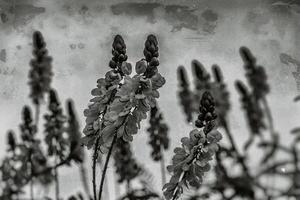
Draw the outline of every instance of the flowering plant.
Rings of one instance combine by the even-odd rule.
[[[155,106],[155,99],[159,97],[158,89],[162,87],[165,83],[164,77],[158,73],[157,65],[159,65],[158,56],[158,41],[154,35],[149,35],[145,43],[144,54],[145,58],[137,62],[135,67],[136,75],[130,76],[132,72],[132,65],[127,62],[126,46],[122,37],[118,34],[114,39],[112,52],[113,57],[109,64],[112,69],[106,73],[105,78],[98,79],[96,88],[92,90],[93,99],[91,99],[92,104],[84,112],[86,119],[86,125],[83,131],[85,135],[82,140],[85,145],[89,148],[94,147],[93,177],[95,177],[95,163],[98,153],[98,148],[102,153],[107,152],[108,154],[102,177],[98,198],[100,200],[106,170],[113,147],[117,139],[122,139],[128,142],[133,140],[133,135],[135,135],[140,127],[140,122],[147,117],[147,113],[151,107]],[[96,200],[96,184],[93,178],[94,198]]]
[[[209,171],[211,167],[209,162],[218,150],[218,142],[222,139],[222,135],[218,131],[214,129],[215,127],[214,121],[217,116],[215,112],[215,106],[213,98],[209,92],[205,92],[202,96],[199,109],[200,113],[196,122],[196,126],[203,129],[195,129],[190,132],[189,137],[185,137],[181,139],[182,147],[178,147],[173,150],[175,154],[172,159],[172,165],[167,167],[168,171],[172,173],[172,176],[169,182],[163,186],[164,195],[167,200],[171,199],[173,200],[178,199],[183,192],[183,186],[190,187],[190,186],[198,189],[201,185],[204,177],[204,173]]]

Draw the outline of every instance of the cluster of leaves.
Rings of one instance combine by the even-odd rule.
[[[81,135],[71,99],[67,102],[68,108],[68,116],[64,115],[63,110],[58,99],[56,92],[50,86],[52,74],[51,69],[51,58],[47,54],[46,44],[41,33],[37,31],[33,35],[33,53],[35,57],[30,63],[31,69],[29,72],[29,84],[31,88],[30,96],[37,110],[36,115],[34,120],[29,106],[24,106],[22,113],[22,122],[20,125],[20,135],[16,136],[13,131],[9,131],[7,135],[8,148],[6,157],[2,161],[0,166],[1,174],[1,182],[0,180],[1,192],[0,199],[2,200],[23,198],[25,186],[30,186],[30,190],[31,199],[34,199],[34,191],[33,187],[37,184],[47,187],[55,182],[57,186],[56,191],[57,195],[55,199],[59,199],[59,188],[57,171],[59,167],[69,165],[71,161],[83,163],[83,152],[80,148],[80,141]],[[44,114],[45,123],[44,127],[44,140],[41,139],[42,135],[38,136],[38,129],[39,107],[45,95],[49,95],[48,106],[48,112]],[[45,151],[44,144],[46,147],[46,153]]]
[[[183,186],[189,187],[193,187],[197,189],[201,186],[203,179],[204,174],[209,171],[211,167],[209,162],[218,150],[218,142],[221,140],[222,136],[215,128],[215,124],[214,121],[217,116],[215,110],[215,104],[213,98],[209,92],[205,92],[202,96],[199,109],[200,113],[196,122],[196,126],[202,129],[195,129],[190,132],[189,137],[185,137],[181,139],[182,147],[178,147],[173,150],[175,154],[172,159],[172,165],[167,167],[168,171],[172,173],[172,176],[169,183],[165,184],[163,188],[165,198],[168,200],[172,199],[173,200],[178,199],[183,192]]]
[[[159,110],[157,106],[151,108],[150,114],[150,118],[149,122],[150,126],[147,130],[148,131],[150,136],[150,140],[149,143],[152,148],[151,156],[154,161],[160,161],[163,157],[162,153],[163,154],[162,150],[167,150],[169,147],[168,128],[167,124],[163,122],[163,116],[161,112]]]

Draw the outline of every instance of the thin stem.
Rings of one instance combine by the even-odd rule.
[[[108,166],[109,161],[111,156],[114,145],[117,139],[117,134],[115,134],[112,141],[111,146],[110,146],[108,154],[107,154],[105,163],[104,168],[103,170],[100,184],[98,198],[99,196],[98,200],[101,200],[101,198],[103,190],[104,182],[106,173]]]
[[[127,180],[127,194],[130,194],[131,192],[131,187],[130,180]]]
[[[34,196],[33,183],[33,178],[30,183],[30,196],[31,200],[34,200]]]
[[[59,179],[58,175],[59,177],[58,173],[58,169],[56,167],[54,170],[54,174],[55,178],[54,176],[55,180],[55,194],[56,200],[59,200]],[[55,166],[57,163],[57,156],[55,156]]]
[[[92,171],[92,178],[93,190],[94,200],[97,200],[97,196],[96,187],[97,187],[96,182],[96,165],[98,157],[98,148],[100,140],[100,138],[99,136],[96,140],[94,148],[93,160]]]
[[[182,172],[181,177],[179,179],[178,183],[176,185],[176,190],[172,198],[172,200],[176,200],[177,194],[178,196],[178,190],[179,192],[178,188],[179,184],[184,178],[186,174],[186,172]]]
[[[272,165],[273,166],[268,166],[268,167],[260,171],[254,178],[257,179],[261,176],[264,175],[268,174],[269,171],[273,171],[277,169],[279,167],[284,166],[288,164],[292,164],[292,161],[288,160],[284,160],[279,162],[278,162]]]
[[[30,196],[31,200],[34,200],[34,192],[33,185],[34,181],[33,177],[30,181]],[[29,154],[30,169],[31,177],[33,174],[33,170],[32,155],[32,150],[30,147]]]
[[[113,173],[114,184],[115,194],[116,200],[120,195],[120,188],[118,182],[118,176],[117,178],[116,173]]]
[[[104,181],[104,187],[105,195],[103,195],[105,199],[109,199],[109,191],[107,179]],[[103,169],[102,162],[99,162],[100,167],[101,171]]]
[[[79,167],[81,178],[82,185],[86,194],[87,198],[90,199],[91,197],[90,193],[89,186],[87,179],[87,173],[84,163],[81,163]]]
[[[160,147],[161,154],[161,158],[160,162],[161,168],[162,182],[162,186],[164,186],[166,182],[166,179],[165,166],[164,153],[163,155],[162,147]]]
[[[176,190],[172,198],[172,200],[176,200],[176,198],[178,194],[178,187],[177,189],[178,185],[178,183],[176,189]]]
[[[243,156],[239,153],[237,146],[234,140],[230,130],[226,121],[225,119],[224,121],[224,125],[225,133],[226,133],[231,144],[231,146],[232,150],[236,153],[237,157],[237,162],[239,162],[240,163],[245,174],[249,177],[251,177],[249,170],[246,164],[245,164]]]
[[[275,135],[275,131],[273,119],[272,115],[271,110],[268,103],[266,98],[264,98],[266,97],[262,98],[263,105],[264,105],[267,116],[268,121],[271,134],[272,135],[274,136]]]
[[[272,114],[267,100],[266,97],[263,97],[262,99],[263,105],[264,105],[267,117],[270,130],[270,132],[271,136],[274,141],[273,140],[274,144],[276,141],[275,141],[277,136],[276,135],[274,125]],[[271,186],[275,187],[276,180],[274,175],[273,177],[272,175]],[[274,160],[274,155],[271,159],[272,165],[275,161]]]
[[[35,108],[36,106],[35,113],[35,123],[37,130],[38,128],[39,122],[40,108],[40,104],[38,104],[40,103],[36,104]]]

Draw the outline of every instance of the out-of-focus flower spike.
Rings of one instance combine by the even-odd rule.
[[[241,47],[239,51],[241,56],[243,60],[246,65],[253,65],[251,66],[255,65],[256,61],[256,59],[248,48],[243,46],[244,47]]]
[[[179,91],[178,93],[181,104],[183,107],[184,112],[186,115],[186,120],[191,123],[193,116],[192,117],[193,112],[193,93],[190,91],[189,86],[189,82],[187,77],[186,72],[183,66],[179,66],[177,70],[178,77],[179,83]]]
[[[31,70],[30,68],[29,75],[29,84],[31,89],[30,96],[32,99],[34,104],[39,105],[42,100],[44,99],[44,94],[50,90],[51,86],[50,87],[52,76],[53,76],[51,63],[53,59],[49,56],[47,54],[46,44],[42,35],[41,32],[37,31],[33,33],[33,53],[34,57],[30,62]]]
[[[41,32],[39,31],[35,31],[33,34],[33,42],[34,48],[39,49],[45,48],[46,46],[46,42],[45,44],[44,38]]]
[[[240,94],[241,95],[240,99],[241,103],[246,115],[249,127],[251,130],[251,134],[258,135],[262,134],[261,133],[262,129],[265,129],[265,124],[263,119],[264,115],[263,111],[259,104],[257,104],[257,102],[254,96],[250,93],[245,85],[240,81],[236,81],[235,85],[237,90]],[[254,137],[252,136],[251,135],[250,139]]]
[[[60,103],[58,99],[58,97],[56,91],[53,89],[51,89],[49,93],[49,98],[50,104],[52,104],[59,105]]]
[[[239,93],[243,96],[248,96],[248,90],[246,86],[243,82],[239,81],[236,81],[235,84],[235,86]]]
[[[223,75],[221,70],[219,66],[215,64],[212,66],[212,68],[213,74],[216,82],[221,83],[223,82]]]
[[[79,124],[74,110],[74,104],[72,100],[70,99],[67,100],[68,122],[68,131],[70,142],[70,154],[71,154],[73,159],[77,162],[83,162],[84,157],[84,153],[82,148],[80,144],[82,144],[80,142],[81,136]]]
[[[184,67],[185,66],[179,66],[177,72],[178,76],[179,84],[181,87],[188,87],[189,85],[189,81],[187,76],[186,71]]]
[[[196,77],[199,81],[203,81],[205,82],[210,80],[210,76],[208,72],[207,72],[202,64],[197,60],[193,60],[192,63],[192,69],[195,76],[195,79]]]
[[[118,175],[118,182],[120,183],[125,182],[123,181],[129,182],[133,179],[139,175],[140,169],[140,168],[133,155],[131,148],[131,143],[127,142],[126,142],[121,138],[119,139],[118,139],[116,143],[114,156],[116,172]]]
[[[24,106],[23,109],[23,113],[22,111],[23,115],[23,121],[27,124],[31,123],[32,121],[32,119],[31,110],[29,106]]]
[[[147,129],[148,133],[149,131],[150,139],[149,143],[152,148],[151,156],[154,161],[159,161],[162,159],[163,155],[163,150],[167,150],[169,146],[168,129],[169,129],[166,123],[164,123],[163,116],[157,106],[151,108],[150,114],[150,118],[149,123],[150,121],[150,127]]]
[[[76,117],[75,114],[74,108],[74,104],[72,99],[68,99],[67,102],[67,107],[68,115],[70,119],[74,119]]]
[[[17,144],[14,132],[11,130],[9,132],[8,130],[7,137],[7,143],[9,147],[9,151],[10,151],[14,152],[16,148],[16,144]]]

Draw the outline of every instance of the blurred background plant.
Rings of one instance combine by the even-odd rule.
[[[271,87],[268,82],[267,74],[263,66],[258,65],[255,57],[247,47],[240,47],[240,54],[244,64],[246,81],[236,81],[235,85],[240,98],[241,107],[248,127],[249,137],[245,143],[240,142],[230,126],[230,115],[231,103],[229,90],[221,69],[218,65],[213,65],[211,74],[198,60],[192,60],[192,73],[195,80],[191,83],[184,66],[178,66],[178,98],[187,122],[191,125],[195,122],[194,128],[187,137],[181,138],[181,147],[176,147],[172,159],[165,156],[171,142],[168,125],[165,121],[157,100],[160,96],[158,91],[165,83],[165,79],[158,71],[159,62],[158,41],[154,35],[149,35],[145,42],[144,57],[136,63],[134,76],[132,66],[128,61],[126,45],[121,35],[115,35],[112,47],[112,58],[109,64],[110,70],[101,78],[97,80],[97,87],[91,91],[93,97],[84,113],[86,124],[82,134],[72,98],[67,100],[65,110],[59,99],[58,92],[51,86],[52,74],[52,59],[48,54],[43,36],[38,31],[33,34],[33,52],[34,58],[30,63],[29,79],[30,95],[35,111],[34,115],[31,106],[25,105],[21,113],[20,134],[12,130],[7,131],[7,152],[1,163],[0,200],[43,199],[94,200],[109,199],[112,184],[115,186],[116,198],[121,200],[182,199],[190,200],[205,199],[252,199],[300,199],[300,163],[299,158],[300,126],[290,130],[294,138],[289,144],[276,129],[268,99]],[[150,151],[149,160],[160,163],[163,191],[156,191],[157,183],[151,170],[135,156],[135,149],[132,142],[134,135],[141,131],[140,123],[146,118],[149,112],[149,126],[145,131],[149,137],[148,144]],[[81,190],[68,197],[61,195],[60,172],[61,167],[74,167],[79,166],[78,174],[82,182]],[[89,160],[82,145],[93,148],[91,181],[84,163]],[[283,53],[280,58],[284,64],[296,66],[298,71],[300,62]],[[113,178],[105,179],[110,157],[113,161]],[[102,172],[97,195],[97,169]],[[51,186],[55,191],[50,194],[46,192]],[[46,189],[42,195],[38,194],[40,188]],[[40,114],[40,109],[46,104],[44,113]],[[44,126],[38,125],[41,120]],[[300,98],[295,97],[296,103]]]
[[[36,115],[34,120],[30,106],[24,105],[22,112],[22,122],[20,125],[20,135],[15,134],[12,130],[7,132],[7,141],[8,145],[7,154],[3,159],[0,166],[1,172],[1,178],[0,187],[1,185],[0,199],[6,200],[21,199],[25,199],[29,187],[30,199],[37,199],[36,195],[42,186],[45,190],[55,183],[55,200],[61,199],[60,195],[59,174],[58,172],[60,167],[69,166],[73,163],[78,163],[81,167],[80,173],[87,199],[89,196],[86,172],[84,165],[84,154],[80,144],[81,135],[79,126],[72,101],[67,100],[68,116],[64,114],[63,109],[58,99],[58,95],[50,85],[53,74],[51,71],[51,63],[52,59],[48,54],[46,47],[46,43],[41,33],[37,30],[33,35],[33,54],[35,58],[31,60],[30,64],[31,68],[29,72],[29,85],[31,89],[30,96],[36,109]],[[40,107],[46,102],[48,103],[48,109],[44,116],[44,130],[39,130]],[[49,96],[48,101],[44,100],[44,96]],[[48,198],[46,192],[44,198]]]
[[[267,81],[267,75],[264,68],[256,63],[256,59],[248,48],[240,47],[240,54],[243,60],[246,73],[245,75],[248,82],[248,86],[241,81],[236,81],[235,85],[240,97],[241,107],[245,114],[245,119],[248,124],[250,138],[243,144],[237,143],[235,135],[231,132],[228,114],[230,110],[230,104],[229,93],[226,89],[226,83],[224,82],[220,67],[216,65],[212,65],[212,74],[215,80],[211,80],[211,75],[199,61],[192,61],[192,66],[194,77],[194,90],[190,88],[190,84],[184,66],[178,67],[178,78],[179,84],[178,95],[183,110],[186,115],[187,122],[191,122],[196,114],[197,108],[199,105],[199,96],[205,92],[210,91],[216,102],[216,111],[218,115],[218,124],[221,132],[228,136],[220,144],[220,150],[216,152],[216,159],[213,178],[203,182],[202,187],[195,194],[187,195],[189,200],[204,199],[287,199],[293,198],[300,199],[299,180],[300,171],[299,170],[299,157],[300,153],[299,146],[299,135],[300,131],[297,127],[290,132],[296,137],[291,143],[287,143],[280,138],[280,134],[275,129],[271,109],[267,100],[267,96],[270,91],[270,87]],[[297,64],[297,62],[286,55],[281,54],[281,61],[287,64],[292,63]],[[254,149],[257,151],[261,151],[260,156],[249,152]],[[260,159],[257,166],[250,162]],[[300,100],[295,97],[295,101]],[[289,184],[282,184],[285,182]]]

